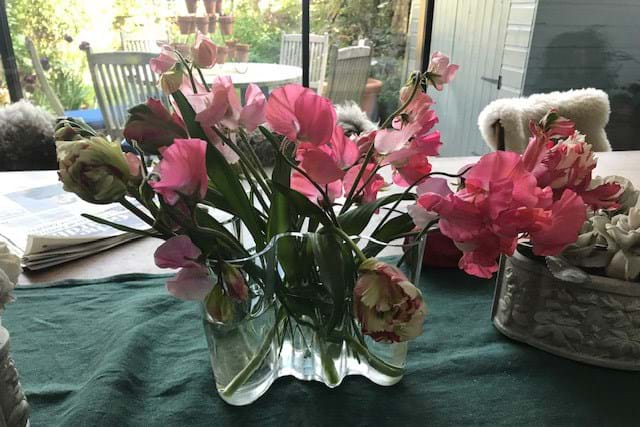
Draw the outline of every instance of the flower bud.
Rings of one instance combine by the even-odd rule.
[[[179,90],[182,84],[184,75],[181,63],[176,63],[172,68],[160,75],[160,85],[163,92],[168,95],[173,93]]]
[[[106,204],[115,202],[122,198],[127,192],[127,184],[131,178],[128,164],[119,144],[107,140],[101,137],[93,137],[86,139],[67,141],[57,141],[56,145],[59,164],[59,177],[63,184],[65,190],[74,193],[87,202],[99,204]]]
[[[222,279],[226,291],[231,298],[238,301],[245,301],[248,297],[248,287],[242,272],[237,268],[229,264],[223,263],[221,269]]]
[[[171,145],[175,139],[185,138],[187,134],[181,121],[177,116],[170,113],[159,100],[151,98],[144,104],[140,104],[128,110],[130,115],[124,129],[123,134],[126,139],[136,141],[142,150],[148,154],[159,154],[159,148]]]
[[[206,301],[206,308],[208,313],[218,322],[227,323],[233,320],[236,312],[235,308],[235,304],[231,298],[224,292],[223,288],[220,284],[216,284],[210,293]]]

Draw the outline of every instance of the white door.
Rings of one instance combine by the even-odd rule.
[[[441,150],[441,156],[461,156],[480,155],[490,151],[483,141],[477,126],[477,118],[481,110],[489,103],[499,97],[499,82],[509,9],[510,0],[435,0],[431,52],[440,51],[450,56],[453,63],[459,64],[460,68],[454,81],[441,92],[429,88],[429,93],[437,104],[433,107],[438,114],[440,121],[438,125],[444,144]]]

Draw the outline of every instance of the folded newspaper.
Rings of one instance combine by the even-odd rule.
[[[86,203],[73,194],[63,191],[61,183],[57,182],[55,172],[30,172],[26,181],[20,180],[26,175],[16,172],[16,180],[10,187],[3,183],[0,198],[0,239],[4,240],[21,256],[24,267],[33,270],[41,269],[96,253],[139,237],[131,233],[116,230],[106,225],[99,224],[80,215],[86,213],[136,229],[146,230],[150,227],[120,204],[98,205]]]

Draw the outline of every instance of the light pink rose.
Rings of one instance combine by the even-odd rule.
[[[197,31],[195,42],[192,48],[191,48],[193,64],[200,68],[211,68],[216,64],[217,47],[208,37]]]
[[[159,164],[160,180],[149,183],[156,193],[160,194],[168,204],[173,205],[183,196],[201,199],[206,195],[208,184],[208,179],[206,167],[206,142],[199,139],[176,139],[172,145],[162,150],[162,158]]]
[[[449,57],[437,51],[432,54],[430,63],[428,67],[428,72],[430,75],[431,82],[438,91],[442,91],[444,84],[450,83],[454,78],[459,66],[454,64],[450,64],[450,60]]]
[[[422,333],[423,325],[427,312],[421,293],[398,268],[371,258],[362,263],[359,269],[359,276],[354,289],[354,311],[361,325],[363,334],[371,336],[375,341],[390,342],[408,341],[417,337]]]
[[[175,269],[184,267],[193,268],[201,266],[198,260],[202,253],[198,247],[194,245],[190,238],[187,235],[173,236],[157,248],[154,254],[154,260],[156,265],[160,268],[171,268]]]
[[[329,100],[318,95],[309,89],[297,84],[289,84],[273,91],[267,101],[266,114],[267,122],[274,131],[283,135],[292,141],[309,142],[318,146],[328,143],[331,138],[336,122],[336,111]]]

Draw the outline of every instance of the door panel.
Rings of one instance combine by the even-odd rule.
[[[490,151],[483,141],[477,126],[477,118],[482,108],[499,96],[500,75],[509,7],[509,0],[437,0],[435,4],[431,52],[439,50],[451,57],[453,63],[459,64],[460,68],[453,83],[446,86],[442,92],[438,92],[431,88],[429,93],[436,103],[434,109],[438,114],[440,121],[438,128],[441,132],[444,144],[441,151],[442,156],[480,155]]]

